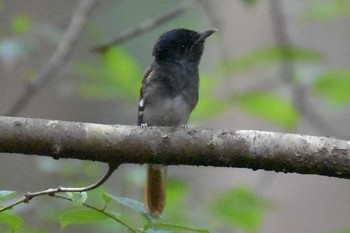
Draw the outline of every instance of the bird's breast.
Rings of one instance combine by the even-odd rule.
[[[175,127],[183,125],[187,123],[190,114],[192,109],[189,103],[185,100],[183,96],[180,94],[174,97],[168,97],[160,99],[155,102],[151,103],[151,105],[146,106],[143,113],[143,122],[148,124],[150,126],[171,126]]]

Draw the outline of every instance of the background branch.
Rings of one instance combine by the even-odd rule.
[[[107,125],[73,122],[34,119],[7,117],[0,117],[0,152],[7,153],[17,153],[50,156],[56,159],[67,158],[96,161],[112,164],[131,163],[157,163],[169,165],[195,165],[225,167],[238,167],[243,168],[271,170],[279,172],[295,172],[303,174],[314,174],[345,178],[350,179],[350,142],[333,138],[246,130],[233,131],[196,128],[186,130],[182,129],[155,127],[150,127],[145,130],[137,126],[113,125]]]
[[[322,114],[318,113],[313,104],[309,103],[310,96],[308,93],[307,89],[296,77],[296,67],[295,63],[291,58],[289,50],[285,50],[281,55],[281,76],[287,84],[291,84],[291,87],[293,102],[294,105],[302,115],[308,122],[311,125],[322,134],[327,133],[327,134],[336,135],[343,138],[348,138],[348,133],[336,128],[334,124],[330,124],[325,118]],[[285,14],[285,11],[283,11],[283,7],[280,0],[270,0],[269,5],[273,27],[272,27],[274,35],[276,39],[277,44],[283,48],[293,47],[292,41],[290,39],[288,35],[287,28],[287,22]]]
[[[74,47],[82,31],[88,16],[88,15],[94,7],[96,3],[96,0],[81,0],[77,8],[67,29],[53,54],[31,83],[29,84],[24,92],[7,111],[4,112],[3,115],[12,116],[16,115],[24,106],[26,106],[31,99],[36,93],[36,92],[53,78],[57,72],[64,64],[72,53]]]
[[[182,13],[191,5],[196,1],[193,0],[186,0],[182,2],[179,5],[162,15],[158,17],[141,23],[135,27],[127,30],[114,39],[111,40],[111,41],[99,46],[97,46],[91,49],[94,52],[103,52],[107,49],[117,44],[119,44],[129,40],[144,33],[148,31],[177,17]]]

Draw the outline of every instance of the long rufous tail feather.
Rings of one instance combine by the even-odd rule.
[[[147,175],[147,180],[145,194],[145,207],[147,211],[151,214],[155,216],[159,216],[162,212],[165,207],[166,201],[166,167],[163,165],[148,164]]]

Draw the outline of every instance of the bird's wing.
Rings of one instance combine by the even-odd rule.
[[[142,82],[142,85],[140,91],[140,99],[138,107],[138,125],[142,125],[140,124],[145,122],[143,122],[143,115],[145,104],[145,100],[143,95],[144,91],[145,86],[146,87],[145,83],[150,79],[151,73],[153,69],[152,68],[153,66],[151,65],[145,70]]]

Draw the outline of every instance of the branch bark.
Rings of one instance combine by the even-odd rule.
[[[187,165],[249,168],[255,170],[260,169],[281,172],[294,172],[302,174],[313,174],[350,179],[350,141],[340,140],[332,138],[283,133],[247,130],[240,130],[234,131],[197,128],[189,129],[183,129],[160,127],[150,127],[144,130],[138,126],[114,125],[106,125],[76,122],[71,122],[35,119],[10,117],[0,117],[0,153],[18,153],[32,155],[50,156],[56,159],[66,158],[104,162],[110,164],[133,163],[157,163],[169,165]]]

